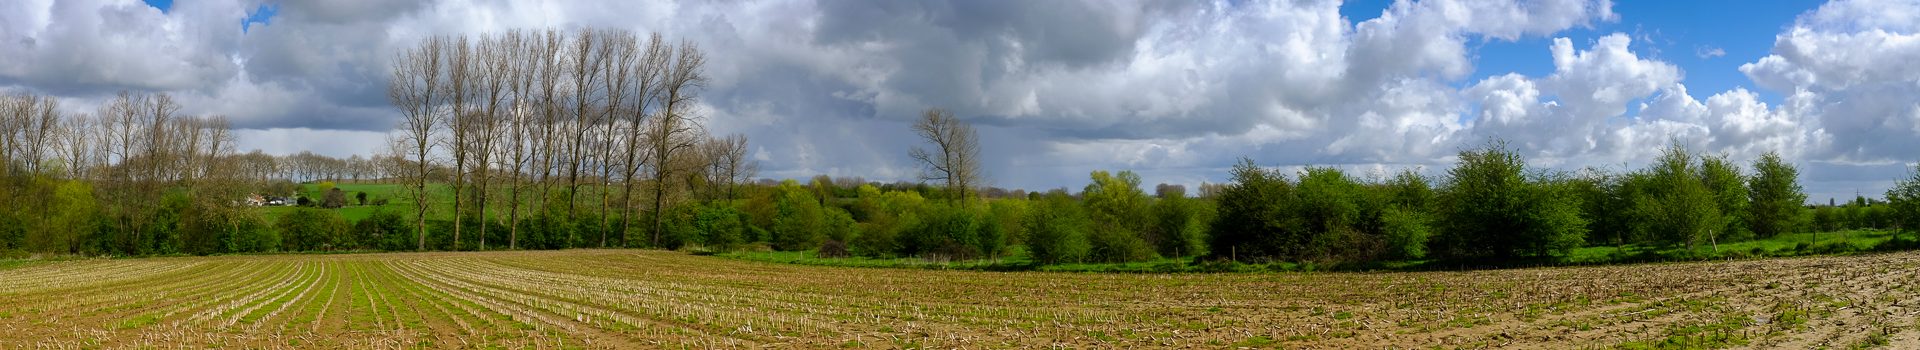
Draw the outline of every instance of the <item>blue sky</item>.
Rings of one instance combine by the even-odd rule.
[[[1617,21],[1592,23],[1591,27],[1574,27],[1555,34],[1583,44],[1605,35],[1618,32],[1633,35],[1635,48],[1645,55],[1675,64],[1683,70],[1689,87],[1695,91],[1718,92],[1741,87],[1759,92],[1768,103],[1779,103],[1780,93],[1755,88],[1751,80],[1738,70],[1739,66],[1768,54],[1774,43],[1774,35],[1790,25],[1796,16],[1814,9],[1825,1],[1787,0],[1767,1],[1715,0],[1664,1],[1651,0],[1627,0],[1613,3],[1613,10],[1619,17]],[[1512,72],[1532,76],[1545,76],[1554,70],[1549,51],[1551,37],[1526,37],[1518,40],[1483,39],[1473,41],[1478,67],[1473,76],[1461,85],[1496,75]],[[1378,17],[1394,0],[1356,0],[1343,2],[1340,13],[1355,23]],[[1715,49],[1719,49],[1720,55],[1707,55]]]
[[[170,93],[183,102],[183,113],[228,116],[243,148],[280,154],[309,151],[341,157],[378,153],[399,115],[386,101],[387,61],[400,49],[431,35],[485,35],[511,29],[596,27],[658,34],[699,44],[708,53],[710,81],[700,101],[709,132],[747,135],[765,177],[856,176],[879,181],[914,180],[920,171],[905,152],[920,142],[904,130],[926,108],[941,107],[980,127],[989,184],[1017,189],[1080,188],[1091,170],[1138,171],[1146,184],[1225,182],[1227,168],[1243,157],[1280,169],[1334,165],[1363,175],[1412,168],[1438,175],[1458,151],[1496,138],[1511,142],[1542,170],[1636,169],[1670,143],[1744,162],[1771,150],[1802,166],[1804,182],[1815,199],[1881,193],[1920,153],[1920,49],[1920,19],[1920,0],[1742,1],[1477,0],[1257,0],[1023,1],[959,0],[844,1],[772,0],[665,2],[611,0],[219,1],[0,0],[0,89],[54,94],[70,112],[83,114],[120,89]]]

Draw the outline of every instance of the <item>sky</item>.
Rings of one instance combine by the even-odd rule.
[[[940,107],[977,126],[988,184],[1012,189],[1081,188],[1092,170],[1138,171],[1146,184],[1225,182],[1227,169],[1242,157],[1270,167],[1333,166],[1369,177],[1409,168],[1438,176],[1461,150],[1505,139],[1540,169],[1569,171],[1593,166],[1616,171],[1641,168],[1669,143],[1747,163],[1770,150],[1799,165],[1811,201],[1881,194],[1920,157],[1920,63],[1920,0],[1756,1],[1459,0],[1267,1],[952,0],[948,1],[580,1],[497,0],[295,1],[231,0],[16,0],[0,2],[0,89],[56,95],[69,112],[86,113],[119,90],[173,93],[188,113],[229,117],[242,147],[283,155],[303,151],[339,156],[375,153],[400,117],[384,96],[388,62],[398,50],[431,35],[493,33],[516,28],[623,28],[695,42],[708,52],[710,81],[698,108],[709,132],[747,135],[763,177],[856,176],[878,181],[913,180],[920,170],[906,154],[918,143],[907,127],[925,108]]]

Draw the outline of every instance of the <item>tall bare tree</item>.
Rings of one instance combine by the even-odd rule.
[[[635,90],[636,86],[633,72],[642,68],[636,65],[642,62],[639,58],[639,46],[637,38],[632,32],[624,30],[611,30],[604,33],[598,56],[602,60],[601,79],[605,96],[604,109],[592,125],[596,128],[597,137],[593,141],[597,151],[595,168],[599,169],[598,191],[600,202],[599,224],[600,238],[599,247],[607,247],[609,211],[609,189],[613,170],[616,131],[618,123],[615,116],[620,115],[623,109],[630,108],[628,101],[643,98]]]
[[[504,128],[501,115],[509,97],[513,62],[510,50],[516,49],[508,36],[490,36],[480,40],[476,55],[477,67],[480,71],[479,82],[476,86],[483,109],[468,126],[473,137],[467,143],[472,152],[476,169],[474,179],[477,187],[474,193],[482,224],[479,228],[480,250],[486,250],[486,223],[493,221],[488,214],[492,164],[500,134]]]
[[[630,71],[634,96],[623,109],[619,123],[627,131],[622,139],[624,146],[621,163],[623,188],[621,205],[628,210],[623,213],[620,242],[626,245],[627,233],[631,232],[632,220],[637,216],[640,206],[634,204],[634,186],[640,182],[638,176],[645,162],[647,148],[645,126],[661,95],[662,85],[673,56],[672,48],[659,33],[652,33],[636,68]]]
[[[423,41],[417,46],[399,54],[392,62],[392,73],[388,93],[391,102],[400,109],[405,118],[402,122],[403,129],[396,143],[404,147],[395,154],[407,154],[413,158],[414,166],[405,176],[411,183],[416,209],[416,222],[419,250],[425,250],[425,239],[428,229],[426,223],[430,202],[428,187],[430,178],[429,171],[436,130],[441,124],[439,105],[441,101],[444,52],[448,45],[446,38],[434,37]]]
[[[574,220],[581,171],[591,152],[584,149],[586,138],[593,125],[598,123],[602,110],[597,106],[607,98],[599,89],[600,71],[604,69],[610,51],[602,50],[606,45],[600,31],[591,28],[577,30],[569,48],[567,57],[574,104],[572,109],[573,117],[566,125],[571,135],[566,145],[567,159],[567,217],[569,221]]]
[[[971,125],[954,117],[950,112],[937,108],[929,108],[912,126],[915,134],[934,147],[930,150],[914,146],[909,155],[924,166],[924,170],[920,177],[924,181],[943,181],[951,197],[964,203],[970,198],[972,189],[982,176],[978,159],[979,147],[977,135]]]
[[[687,41],[682,43],[663,79],[661,86],[663,110],[651,119],[651,127],[646,136],[651,148],[653,206],[652,245],[658,248],[662,224],[662,214],[669,193],[672,189],[669,181],[682,171],[676,159],[697,145],[702,139],[702,130],[692,114],[693,103],[707,80],[704,71],[705,60],[703,51],[694,43]]]
[[[473,109],[475,86],[480,80],[480,64],[476,64],[472,46],[467,36],[461,35],[450,39],[445,59],[447,81],[443,85],[445,102],[450,108],[447,143],[446,147],[450,152],[453,171],[450,178],[453,198],[453,250],[460,250],[464,201],[463,194],[466,190],[466,174],[470,148],[470,135],[481,118]]]

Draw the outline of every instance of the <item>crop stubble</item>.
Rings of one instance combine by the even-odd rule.
[[[0,345],[7,347],[454,347],[554,348],[867,347],[1014,348],[1065,347],[1552,348],[1679,344],[1706,347],[1920,346],[1915,329],[1920,253],[1721,262],[1452,272],[1227,274],[1114,274],[1012,273],[816,267],[749,262],[654,251],[576,250],[572,251],[256,256],[69,261],[0,270]]]

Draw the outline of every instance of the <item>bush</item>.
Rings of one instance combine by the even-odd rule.
[[[1085,260],[1092,249],[1087,239],[1088,228],[1091,224],[1084,210],[1071,198],[1059,193],[1046,195],[1030,204],[1029,212],[1024,221],[1028,237],[1027,244],[1032,260],[1041,264],[1073,263]]]
[[[1089,249],[1088,259],[1097,262],[1130,262],[1150,260],[1155,257],[1154,248],[1136,234],[1125,230],[1112,229],[1104,230],[1097,229],[1090,231],[1087,235],[1087,241]]]
[[[323,208],[334,209],[340,208],[346,206],[346,197],[344,191],[337,188],[332,188],[325,192],[321,205]]]
[[[417,233],[411,222],[398,212],[384,208],[378,208],[367,217],[354,224],[353,234],[358,244],[353,248],[364,249],[381,249],[395,251],[401,251],[412,250],[416,248],[416,243],[413,239]]]
[[[1155,256],[1153,246],[1149,244],[1144,236],[1152,229],[1150,199],[1139,187],[1140,180],[1138,175],[1130,171],[1124,171],[1111,175],[1104,171],[1095,171],[1090,174],[1091,182],[1083,191],[1084,203],[1092,224],[1087,236],[1090,245],[1089,258],[1103,262],[1125,262],[1149,260]]]
[[[276,224],[282,238],[282,250],[287,251],[300,251],[333,250],[351,244],[349,234],[351,227],[348,221],[332,210],[308,208],[297,208],[279,218]]]
[[[1160,255],[1170,257],[1182,257],[1202,255],[1206,252],[1206,231],[1213,210],[1208,202],[1181,197],[1170,197],[1157,200],[1153,206],[1153,224],[1150,228],[1149,234],[1150,240]]]
[[[908,229],[899,237],[901,249],[900,254],[910,256],[920,256],[932,259],[958,260],[971,258],[985,252],[978,249],[980,241],[978,234],[984,224],[982,220],[966,209],[954,207],[943,204],[927,205],[920,215],[921,219],[917,225]]]
[[[811,193],[790,181],[779,186],[774,203],[774,214],[770,230],[774,237],[773,242],[775,249],[789,251],[809,250],[817,248],[823,237],[821,230],[825,226],[823,210]]]
[[[1251,160],[1244,159],[1231,170],[1233,183],[1218,192],[1218,216],[1211,226],[1209,244],[1211,257],[1262,262],[1276,257],[1284,259],[1302,256],[1303,248],[1309,245],[1300,219],[1294,213],[1294,186],[1280,173],[1258,167]]]
[[[1426,245],[1431,234],[1427,220],[1422,213],[1390,208],[1382,212],[1381,220],[1385,246],[1383,257],[1393,259],[1417,259],[1424,258],[1427,253]]]
[[[825,240],[844,243],[850,241],[858,232],[857,224],[848,211],[837,208],[824,208],[825,216],[822,231]]]
[[[1580,217],[1580,202],[1566,182],[1545,178],[1529,178],[1525,163],[1516,152],[1506,148],[1505,143],[1495,143],[1485,148],[1461,152],[1459,165],[1449,171],[1449,178],[1439,197],[1439,234],[1435,236],[1433,253],[1446,258],[1469,259],[1505,259],[1563,254],[1584,242],[1586,221]]]
[[[846,244],[835,240],[830,240],[823,243],[819,249],[816,255],[823,258],[845,258],[851,256]]]
[[[703,207],[696,214],[692,223],[698,236],[698,242],[710,249],[725,251],[734,249],[748,240],[745,224],[745,213],[731,206],[720,204],[715,204]]]

